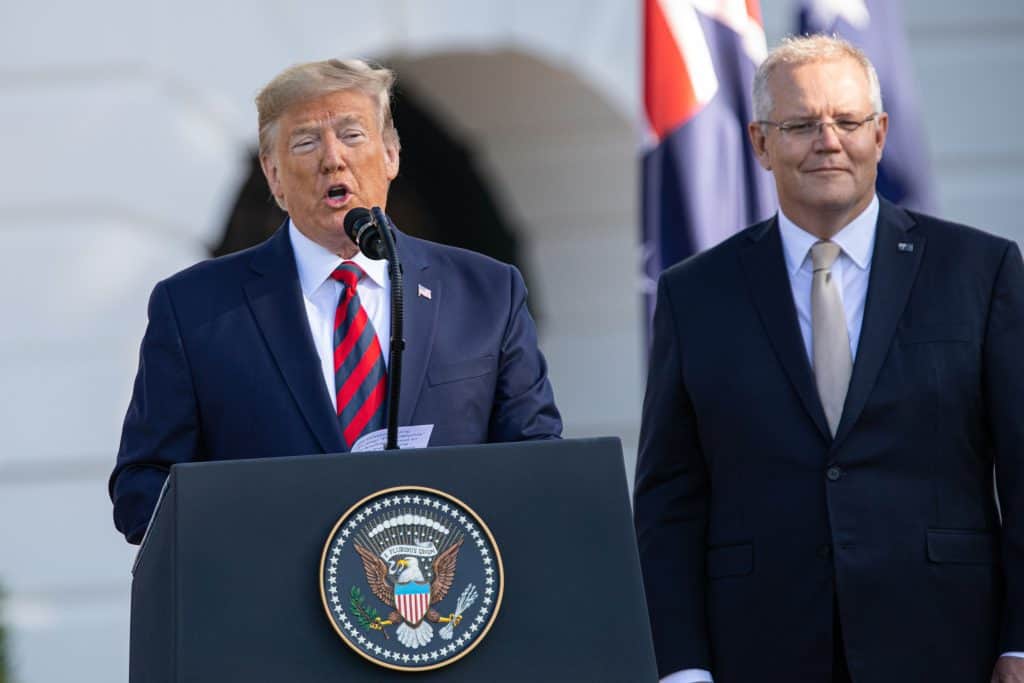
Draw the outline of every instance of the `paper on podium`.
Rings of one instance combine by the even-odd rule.
[[[405,426],[398,429],[397,443],[399,449],[427,448],[434,424],[427,425]],[[366,434],[357,440],[351,449],[351,452],[379,451],[384,450],[387,440],[387,429],[382,429]]]

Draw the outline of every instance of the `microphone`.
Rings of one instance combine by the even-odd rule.
[[[384,241],[381,235],[382,226],[379,226],[369,210],[361,207],[357,207],[350,210],[344,218],[344,229],[346,234],[359,248],[367,257],[373,260],[380,260],[386,258],[387,253]]]

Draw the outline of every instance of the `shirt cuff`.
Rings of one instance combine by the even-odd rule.
[[[1024,658],[1024,652],[1010,651],[1012,652],[1005,652],[1000,655],[1003,657]],[[674,681],[671,683],[675,683]]]
[[[714,683],[710,672],[702,669],[687,669],[675,672],[661,679],[659,683]]]

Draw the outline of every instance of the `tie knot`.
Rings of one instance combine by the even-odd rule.
[[[829,270],[832,266],[839,255],[841,250],[839,245],[830,241],[817,241],[811,248],[811,253],[813,268],[814,271]]]
[[[356,263],[349,261],[345,261],[340,265],[331,273],[330,277],[348,287],[355,287],[360,279],[365,276],[365,272]]]

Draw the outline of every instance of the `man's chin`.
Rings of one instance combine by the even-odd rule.
[[[826,182],[824,183],[816,183],[814,187],[809,188],[805,196],[805,203],[810,206],[817,206],[823,209],[850,206],[857,203],[858,199],[857,194],[850,184],[845,182]]]

